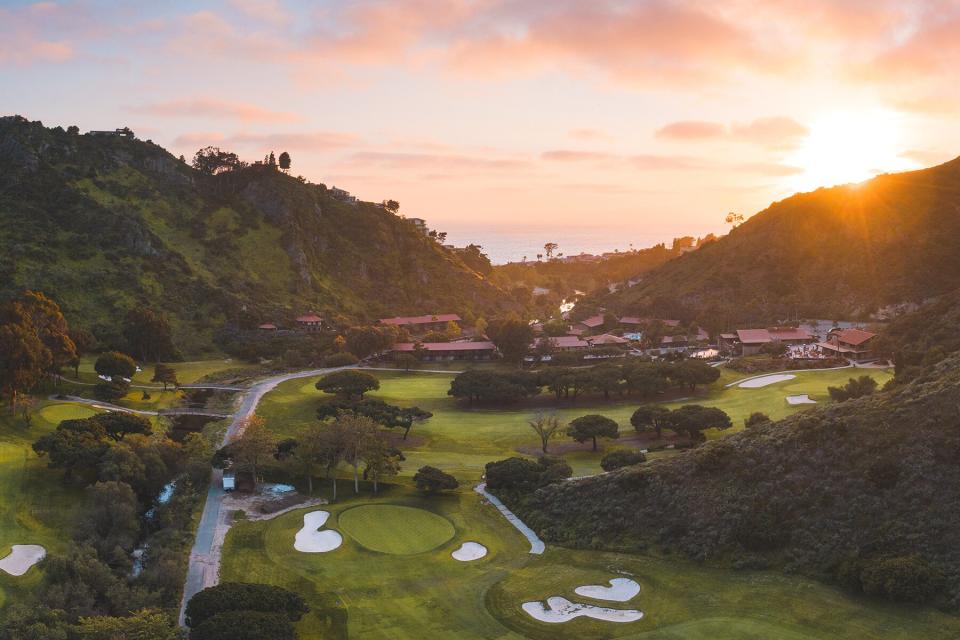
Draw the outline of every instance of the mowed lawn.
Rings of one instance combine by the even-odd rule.
[[[332,512],[324,528],[342,532],[343,546],[329,553],[304,554],[293,550],[293,539],[310,509],[295,511],[266,522],[240,522],[231,530],[225,543],[221,579],[278,584],[302,594],[312,610],[297,626],[302,638],[424,639],[429,638],[486,639],[533,638],[547,640],[622,638],[706,640],[775,639],[789,640],[955,638],[960,632],[960,619],[936,612],[867,601],[809,580],[767,572],[735,572],[701,567],[685,560],[567,549],[549,546],[542,556],[530,555],[528,542],[492,507],[466,486],[452,495],[423,497],[408,487],[390,487],[378,497],[366,492],[357,497],[342,491],[340,502],[318,508]],[[349,515],[374,504],[427,510],[448,521],[455,533],[448,541],[411,555],[374,552],[356,540]],[[560,625],[537,622],[521,610],[522,603],[557,595],[602,606],[642,609],[646,617],[637,622],[622,624],[580,618]],[[576,586],[605,583],[613,577],[628,575],[641,584],[641,593],[629,603],[594,601],[573,594]],[[404,520],[391,517],[367,522],[378,538],[416,537],[416,528],[406,528]],[[476,562],[457,562],[449,555],[465,541],[477,541],[488,548],[489,554]]]
[[[19,417],[10,416],[6,409],[0,416],[0,557],[6,556],[13,544],[40,544],[49,551],[62,551],[70,545],[72,526],[82,495],[82,490],[64,485],[61,480],[61,471],[47,469],[47,463],[33,452],[31,445],[40,436],[51,431],[63,420],[89,417],[95,414],[94,410],[81,404],[44,402],[35,411],[32,425],[27,427]],[[0,607],[6,601],[15,600],[18,593],[35,587],[40,580],[40,571],[34,568],[22,577],[14,577],[0,571]]]
[[[608,402],[587,397],[555,403],[552,395],[544,394],[532,402],[504,408],[471,408],[446,395],[454,374],[414,372],[371,371],[380,380],[381,389],[368,395],[402,406],[416,405],[433,413],[433,418],[413,426],[408,443],[398,442],[407,459],[400,474],[411,475],[422,465],[429,464],[453,473],[461,480],[479,480],[486,462],[519,454],[537,453],[538,439],[527,423],[540,412],[555,414],[564,424],[587,413],[602,413],[619,422],[622,439],[635,433],[628,420],[641,401],[634,398],[616,399]],[[680,400],[666,403],[671,408],[692,402],[719,407],[729,414],[736,430],[742,428],[743,420],[753,412],[760,410],[776,420],[812,405],[791,406],[785,401],[788,395],[808,394],[819,402],[829,402],[827,387],[842,385],[852,376],[871,374],[882,386],[893,374],[882,369],[852,369],[799,372],[795,379],[756,389],[726,388],[722,384],[742,377],[726,370],[718,383]],[[268,427],[281,437],[295,436],[304,426],[316,420],[316,407],[328,396],[314,389],[315,378],[290,381],[280,385],[263,399],[257,412],[266,419]],[[638,444],[627,441],[602,441],[599,453],[591,453],[589,444],[573,444],[563,435],[550,444],[557,453],[562,453],[578,476],[600,472],[599,462],[605,451]],[[717,437],[725,432],[710,432],[707,437]],[[664,451],[653,456],[672,454]]]

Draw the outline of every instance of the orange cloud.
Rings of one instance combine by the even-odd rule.
[[[541,154],[541,159],[551,161],[571,162],[594,161],[607,160],[617,157],[608,153],[571,150],[564,150],[554,150],[546,151]]]
[[[131,112],[158,117],[231,118],[246,122],[293,123],[302,121],[303,117],[295,113],[274,111],[247,103],[231,102],[207,98],[174,101],[128,108]]]
[[[680,121],[667,124],[656,131],[655,136],[659,138],[683,141],[713,139],[729,139],[756,144],[770,148],[786,148],[795,145],[797,141],[809,132],[807,127],[788,117],[759,118],[747,123],[734,123],[728,126],[721,123],[704,121]]]
[[[692,140],[721,137],[727,134],[726,126],[720,123],[701,121],[677,121],[664,126],[659,129],[655,132],[656,137],[661,138],[681,140]]]
[[[371,151],[354,153],[344,163],[350,166],[374,166],[382,168],[398,170],[414,169],[421,170],[429,169],[433,170],[440,169],[453,171],[468,170],[514,170],[532,167],[529,162],[521,160],[505,158],[492,158],[446,154],[406,153],[376,152]]]

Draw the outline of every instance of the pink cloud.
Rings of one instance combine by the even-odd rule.
[[[657,130],[655,135],[659,138],[682,140],[695,140],[722,137],[727,133],[726,127],[721,123],[701,121],[677,121],[664,126]]]
[[[684,156],[645,154],[623,156],[602,152],[559,149],[542,152],[541,157],[544,161],[569,163],[580,162],[616,162],[628,168],[644,170],[686,170],[703,168],[704,164],[695,158]]]
[[[728,139],[752,143],[771,148],[788,148],[794,146],[798,140],[809,132],[806,126],[788,117],[765,117],[745,123],[734,123],[728,126],[718,122],[700,121],[680,121],[667,124],[656,131],[655,135],[659,138],[682,141],[721,139]]]
[[[295,113],[274,111],[251,104],[207,98],[174,101],[128,108],[131,112],[161,117],[222,118],[231,118],[246,122],[293,123],[302,121],[303,117]]]
[[[541,154],[541,159],[550,161],[571,162],[594,161],[608,160],[617,157],[609,153],[571,150],[564,150],[554,150],[546,151]]]
[[[532,165],[528,161],[506,158],[493,158],[447,154],[407,153],[377,152],[371,151],[354,153],[344,163],[349,166],[370,166],[394,170],[402,170],[415,169],[419,170],[432,169],[441,169],[451,171],[474,170],[514,170],[528,168]]]

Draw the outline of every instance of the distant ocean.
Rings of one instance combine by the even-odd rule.
[[[471,243],[480,245],[495,265],[522,260],[525,255],[528,260],[536,260],[536,255],[544,253],[544,245],[550,241],[559,245],[556,252],[565,255],[575,255],[582,252],[596,254],[618,250],[623,251],[646,248],[661,242],[670,242],[667,238],[625,233],[623,228],[599,227],[585,227],[563,228],[552,231],[542,228],[510,227],[464,227],[448,224],[439,224],[437,229],[448,232],[446,243],[458,246],[464,246]]]

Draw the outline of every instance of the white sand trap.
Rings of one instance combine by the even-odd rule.
[[[742,388],[758,388],[793,379],[797,376],[790,374],[775,374],[751,379],[740,383],[738,386]]]
[[[332,551],[342,545],[342,537],[340,533],[330,530],[323,531],[319,530],[325,523],[331,514],[326,511],[314,511],[304,515],[304,527],[296,533],[294,545],[295,550],[307,553],[320,553]]]
[[[487,553],[487,548],[483,545],[473,541],[463,543],[460,548],[452,552],[452,557],[459,561],[466,562],[476,560],[484,557]]]
[[[34,565],[44,558],[46,554],[45,547],[38,545],[12,545],[12,552],[0,560],[0,570],[14,576],[22,576]]]
[[[625,602],[630,600],[640,593],[640,585],[632,579],[624,578],[614,578],[609,581],[611,586],[593,585],[582,586],[575,589],[576,594],[582,596],[600,600],[605,600],[619,602]]]
[[[795,405],[814,404],[818,403],[816,401],[811,399],[808,394],[788,396],[785,398],[789,405]]]
[[[545,607],[543,602],[539,601],[523,603],[522,608],[527,614],[540,621],[550,623],[562,623],[583,616],[605,621],[625,623],[640,620],[643,616],[643,612],[636,610],[619,610],[572,602],[562,597],[554,596],[547,599]]]

